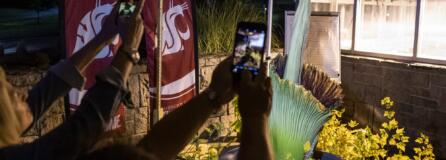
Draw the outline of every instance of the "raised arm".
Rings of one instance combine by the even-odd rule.
[[[222,105],[233,99],[235,94],[232,88],[231,59],[232,58],[228,58],[219,64],[213,74],[212,81],[208,89],[188,102],[178,109],[168,114],[154,126],[147,136],[143,138],[138,145],[140,147],[152,154],[156,155],[160,159],[174,159],[180,151],[189,143],[211,114],[220,109]]]
[[[117,37],[119,29],[117,19],[119,7],[114,7],[112,11],[110,13],[106,18],[103,25],[102,29],[98,35],[96,36],[90,41],[81,49],[73,54],[72,56],[68,58],[79,71],[81,73],[85,71],[85,70],[94,59],[99,52],[106,46],[111,44],[113,40]]]
[[[27,101],[34,118],[34,123],[45,113],[54,101],[64,96],[73,88],[82,89],[85,80],[82,75],[82,73],[93,60],[98,53],[106,46],[110,44],[113,39],[117,36],[118,32],[117,26],[115,21],[117,14],[117,7],[115,7],[105,21],[104,26],[100,33],[72,56],[65,60],[50,68],[49,72],[29,91]]]
[[[253,78],[250,72],[244,71],[242,72],[239,90],[239,109],[242,120],[241,139],[241,145],[238,159],[243,160],[249,160],[253,159],[258,160],[269,160],[274,159],[269,140],[268,119],[271,110],[272,100],[272,95],[271,82],[269,78],[266,78],[266,65],[263,65],[261,75]]]

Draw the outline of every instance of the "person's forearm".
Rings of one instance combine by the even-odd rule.
[[[133,67],[133,63],[127,55],[124,55],[127,53],[120,53],[118,50],[118,53],[114,58],[111,64],[111,66],[115,67],[118,71],[119,70],[122,76],[124,84],[125,83],[126,83]]]
[[[30,91],[28,91],[28,96],[27,100],[28,106],[33,115],[33,124],[35,124],[57,99],[59,99],[64,96],[73,88],[81,89],[83,85],[85,80],[81,74],[71,61],[63,61],[51,67],[48,72],[38,83],[34,85]]]
[[[202,126],[213,112],[217,110],[217,106],[215,108],[208,98],[206,94],[200,94],[178,109],[167,115],[155,125],[146,137],[140,142],[139,146],[143,148],[147,151],[158,156],[161,159],[173,159],[193,138],[197,132]]]
[[[240,151],[238,157],[239,160],[248,160],[252,159],[261,160],[268,160],[273,159],[268,136],[268,116],[262,116],[257,118],[248,118],[242,119],[241,142],[241,146]]]
[[[73,63],[78,70],[82,73],[94,59],[99,52],[106,46],[110,43],[106,40],[102,40],[99,36],[97,36],[90,41],[81,49],[75,53],[69,58]]]

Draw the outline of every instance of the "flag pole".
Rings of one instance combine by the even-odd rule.
[[[198,37],[197,23],[196,18],[197,20],[197,14],[196,9],[197,7],[196,0],[191,0],[192,5],[191,9],[192,7],[193,26],[194,40],[194,53],[195,71],[195,91],[196,89],[195,95],[198,95],[200,92],[200,71],[199,56]]]
[[[270,61],[272,54],[271,56],[271,51],[272,33],[272,28],[273,10],[273,0],[269,0],[268,3],[268,8],[267,31],[266,51],[266,59],[268,70],[270,66]],[[269,72],[267,72],[267,76],[269,76]]]
[[[152,124],[156,124],[162,117],[163,116],[163,112],[161,104],[161,92],[162,82],[161,84],[162,78],[162,62],[163,42],[163,23],[164,25],[163,16],[163,0],[158,0],[159,9],[158,16],[157,40],[157,44],[156,63],[157,67],[156,72],[157,74],[156,79],[157,77],[156,86],[157,90],[156,99],[156,107],[154,115],[153,122]]]

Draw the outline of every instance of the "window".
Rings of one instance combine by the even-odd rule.
[[[422,0],[420,5],[421,5],[420,29],[419,33],[418,52],[418,56],[422,58],[426,58],[442,60],[446,60],[446,0]]]
[[[337,1],[331,0],[311,0],[312,4],[312,11],[323,11],[340,12],[340,24],[341,30],[340,28],[341,40],[341,49],[350,50],[352,46],[353,17],[354,5],[354,0],[335,0]]]
[[[356,28],[355,47],[354,49],[358,51],[375,52],[385,54],[390,54],[404,56],[412,56],[414,45],[416,10],[416,0],[362,0],[358,4]]]
[[[446,0],[311,0],[312,4],[312,11],[325,11],[340,12],[341,42],[341,48],[345,51],[349,51],[353,54],[380,57],[386,57],[422,62],[446,64]]]

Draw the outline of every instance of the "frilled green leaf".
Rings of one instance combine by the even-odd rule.
[[[303,52],[305,45],[305,41],[309,28],[309,24],[311,9],[310,0],[300,0],[296,10],[293,22],[291,40],[288,45],[290,48],[287,54],[288,56],[284,74],[284,80],[281,80],[277,74],[270,72],[272,76],[273,98],[272,110],[269,121],[270,135],[273,149],[275,153],[276,159],[292,159],[299,160],[304,158],[305,150],[311,144],[306,142],[313,142],[319,131],[330,115],[330,113],[318,99],[313,96],[313,94],[302,86],[296,84],[301,84],[301,79],[303,67]],[[321,97],[336,97],[335,94],[317,94]],[[323,85],[315,85],[308,82],[309,86],[325,86]],[[309,79],[313,78],[311,75]]]
[[[281,80],[276,74],[272,74],[273,100],[272,110],[269,121],[270,135],[273,149],[275,153],[276,159],[284,159],[288,158],[295,159],[303,159],[305,153],[304,149],[305,143],[309,141],[312,142],[327,119],[331,115],[329,111],[325,110],[322,104],[308,91],[301,86],[297,85],[293,82],[288,80]]]

